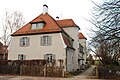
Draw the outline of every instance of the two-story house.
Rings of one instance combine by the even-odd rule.
[[[56,65],[60,65],[58,60],[62,59],[63,61],[64,71],[74,71],[78,69],[79,69],[79,64],[78,59],[81,57],[77,56],[80,54],[79,49],[79,40],[80,40],[78,36],[79,30],[80,30],[79,26],[76,25],[72,19],[56,20],[48,14],[48,7],[47,5],[43,5],[43,13],[41,14],[37,17],[15,32],[11,35],[12,37],[11,46],[10,44],[8,59],[11,60],[26,60],[41,59],[45,59],[51,62],[54,60],[56,61]]]

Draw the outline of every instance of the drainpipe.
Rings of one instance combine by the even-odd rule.
[[[83,57],[84,53],[82,53],[82,65],[83,63]]]
[[[67,70],[67,52],[69,48],[67,46],[66,48],[66,72]]]

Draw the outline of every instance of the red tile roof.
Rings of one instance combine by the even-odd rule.
[[[78,35],[79,39],[88,39],[80,32]]]
[[[60,27],[64,28],[65,27],[78,27],[80,29],[74,22],[72,19],[65,19],[63,20],[57,20],[57,22],[60,26]]]
[[[52,17],[47,13],[43,15],[43,14],[40,15],[30,22],[18,30],[11,35],[13,36],[17,35],[30,34],[35,34],[38,33],[36,34],[40,33],[44,33],[57,32],[61,32],[62,30],[62,29]],[[43,21],[45,22],[45,26],[41,29],[35,30],[31,30],[31,23],[34,22],[40,22]]]
[[[24,26],[12,34],[12,36],[24,35],[35,34],[46,33],[57,32],[61,32],[64,30],[61,28],[68,27],[78,27],[80,29],[74,22],[72,19],[57,20],[57,21],[51,17],[47,12],[46,14],[42,14],[37,17],[30,22],[28,23]],[[31,30],[32,25],[30,24],[35,22],[45,22],[45,26],[41,29],[33,30]]]

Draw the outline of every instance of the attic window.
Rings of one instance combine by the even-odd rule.
[[[31,30],[42,29],[44,27],[45,23],[44,22],[41,22],[37,23],[32,23],[32,25]]]

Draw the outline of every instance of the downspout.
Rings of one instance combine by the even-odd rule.
[[[67,62],[67,51],[70,49],[68,47],[64,48],[66,49],[66,72],[67,70],[67,65],[68,67]]]
[[[83,57],[84,53],[82,53],[82,63],[83,65],[83,60],[84,58]]]

